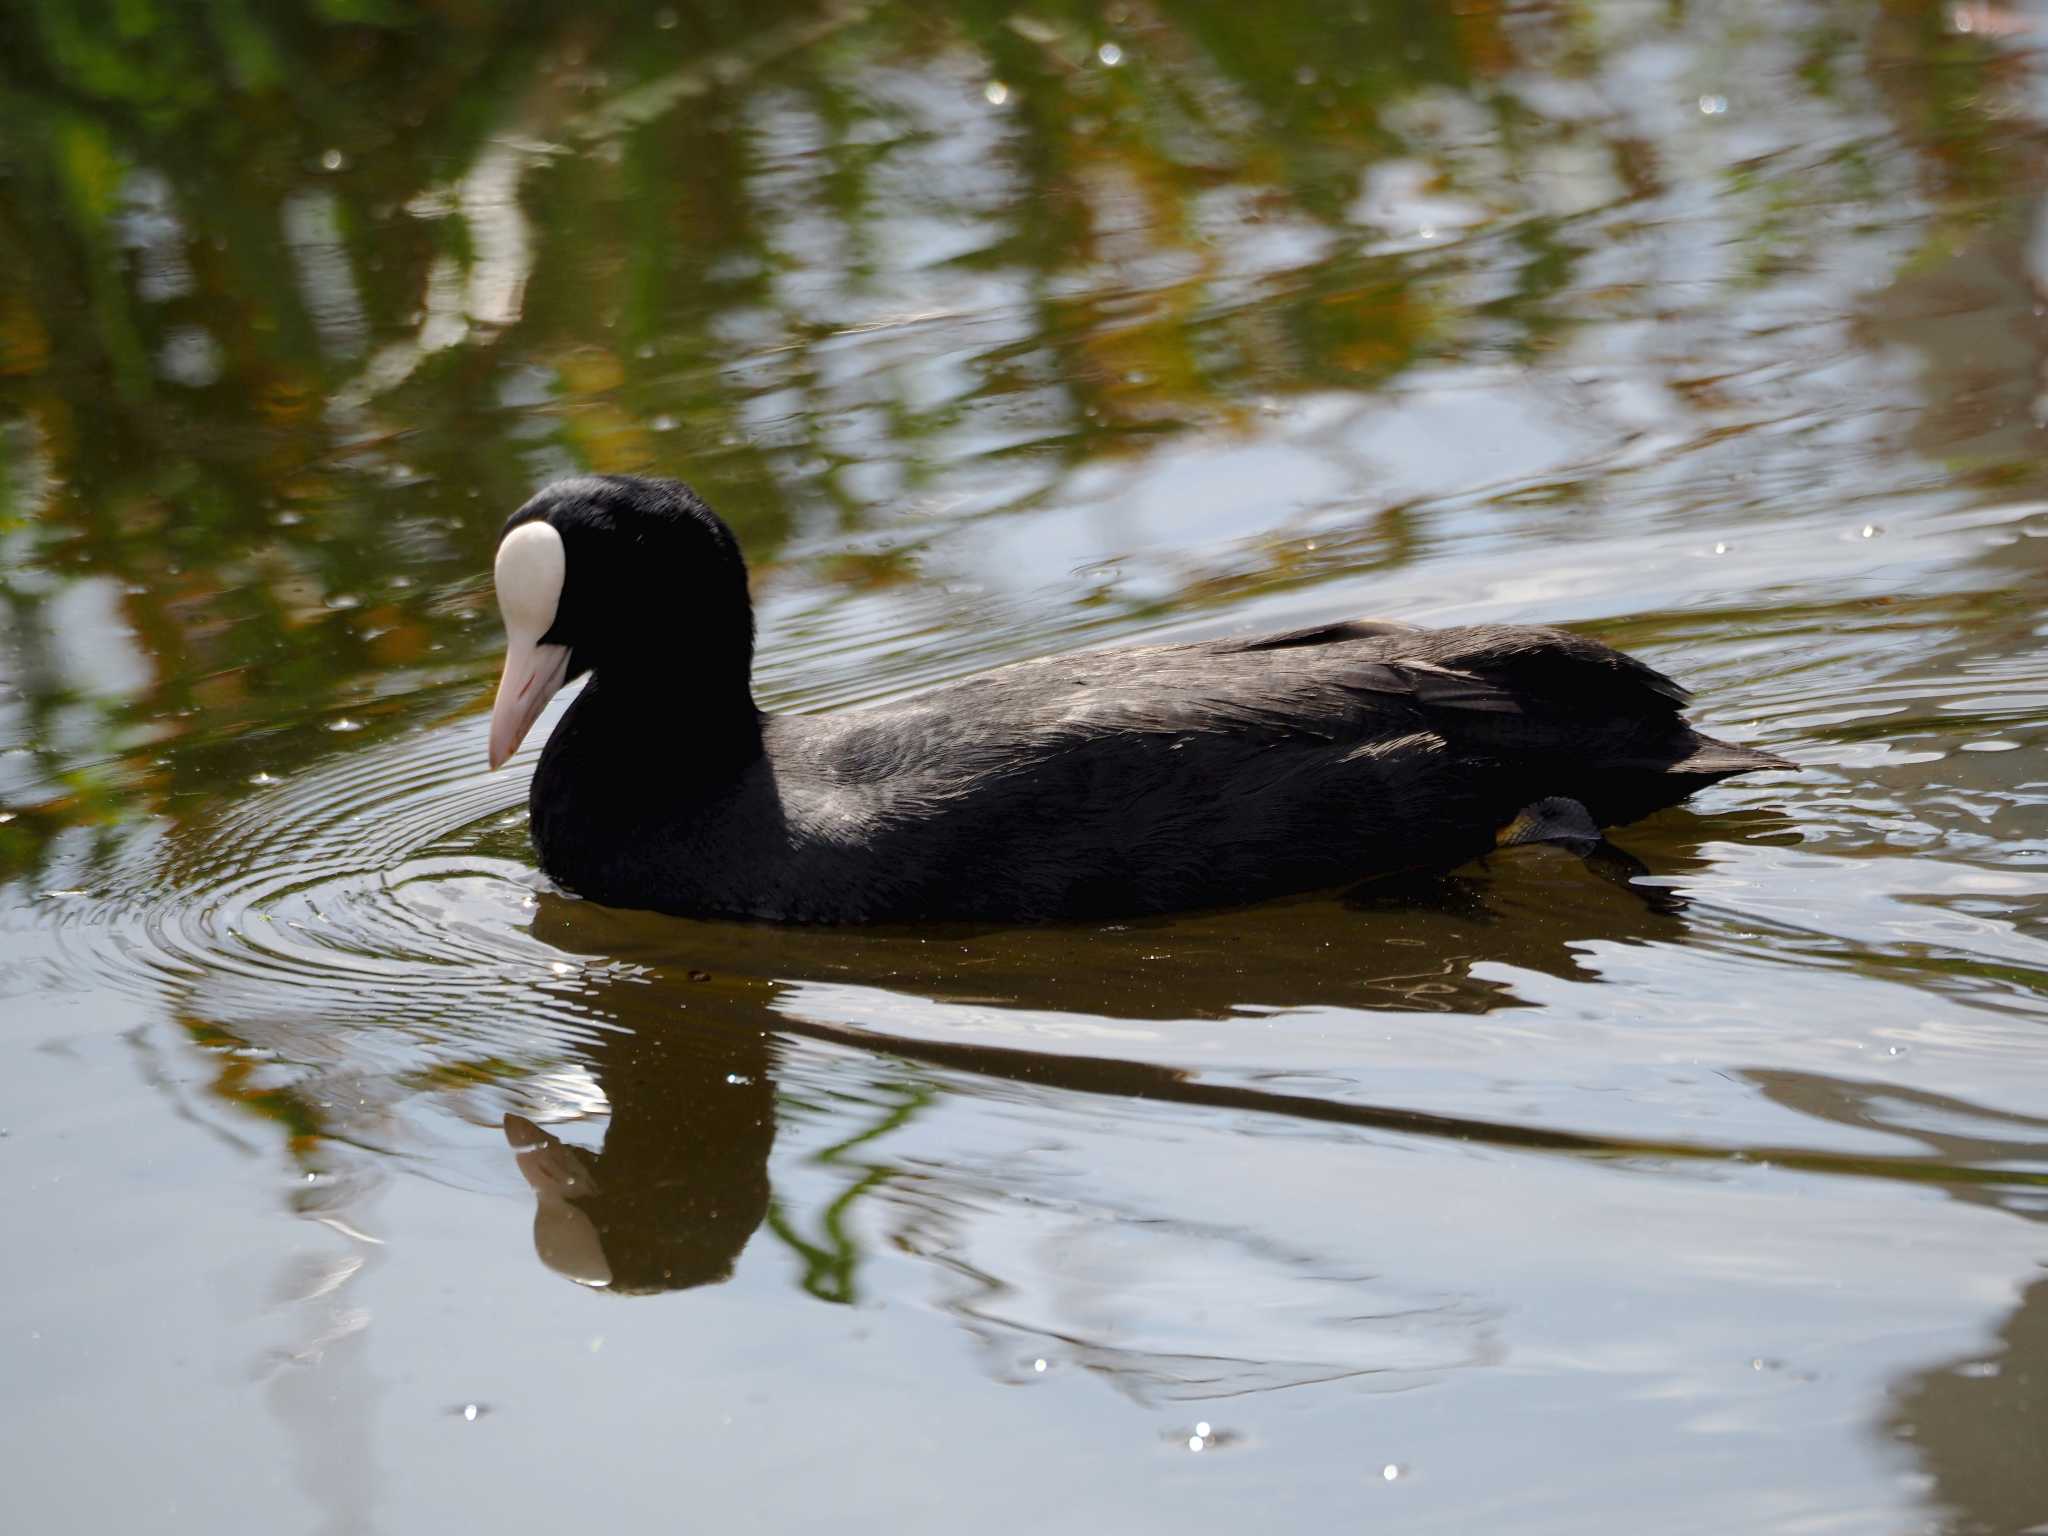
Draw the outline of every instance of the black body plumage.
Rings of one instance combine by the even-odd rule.
[[[1086,652],[1010,665],[894,704],[814,716],[763,715],[750,696],[752,620],[739,550],[729,531],[689,489],[675,482],[607,476],[549,486],[506,525],[545,518],[563,535],[569,575],[552,641],[571,646],[571,674],[593,673],[543,749],[529,796],[533,830],[545,871],[575,892],[602,903],[682,914],[809,922],[1086,919],[1249,901],[1420,867],[1448,867],[1485,851],[1525,805],[1551,795],[1580,801],[1601,826],[1628,822],[1729,774],[1789,764],[1694,732],[1680,715],[1687,693],[1634,658],[1567,631],[1504,624],[1431,629],[1362,621],[1255,638]]]

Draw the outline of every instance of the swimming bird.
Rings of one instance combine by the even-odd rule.
[[[1246,638],[1085,651],[1007,665],[894,703],[807,716],[763,712],[752,697],[754,622],[743,556],[732,531],[692,489],[676,480],[597,475],[548,485],[509,518],[497,549],[494,577],[508,644],[488,739],[493,768],[509,759],[556,690],[588,674],[539,756],[529,791],[530,825],[544,871],[571,891],[599,903],[690,916],[818,923],[1099,919],[1253,901],[1412,869],[1451,867],[1508,840],[1585,842],[1731,774],[1791,766],[1784,759],[1701,735],[1682,718],[1687,692],[1637,659],[1567,630],[1496,623],[1435,629],[1363,619]]]

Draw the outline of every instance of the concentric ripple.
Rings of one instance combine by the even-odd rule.
[[[541,880],[531,865],[507,854],[524,844],[523,771],[487,775],[480,722],[423,727],[293,777],[259,785],[199,823],[162,827],[131,841],[85,890],[51,893],[38,906],[53,975],[36,979],[83,992],[103,988],[165,1002],[195,1036],[229,1036],[234,1050],[306,1069],[413,1082],[544,1069],[592,1025],[580,998],[589,961],[550,950],[526,932]]]

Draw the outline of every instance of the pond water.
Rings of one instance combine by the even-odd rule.
[[[0,67],[0,1458],[23,1531],[404,1530],[569,1528],[1237,1530],[1367,1520],[1405,1530],[2011,1532],[2048,1520],[2048,23],[1999,5],[1273,4],[625,6],[346,0],[283,8],[111,2],[17,7]],[[1696,688],[1703,726],[1795,759],[1615,834],[1639,869],[1536,847],[1365,893],[1087,929],[792,932],[613,913],[554,891],[537,871],[522,812],[533,747],[493,776],[483,742],[500,636],[485,574],[501,519],[539,483],[583,469],[684,475],[728,515],[755,564],[765,702],[834,709],[1062,649],[1377,616],[1561,621],[1626,647]]]

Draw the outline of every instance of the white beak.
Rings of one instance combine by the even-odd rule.
[[[598,1193],[581,1152],[524,1117],[508,1112],[504,1118],[504,1131],[524,1175],[538,1197],[534,1227],[534,1242],[539,1259],[549,1268],[585,1286],[602,1289],[610,1284],[611,1270],[603,1250],[602,1239],[591,1216],[570,1201]]]
[[[489,766],[494,770],[502,766],[517,749],[551,697],[564,685],[571,651],[565,646],[539,643],[523,635],[510,634],[504,666],[492,711],[489,744]]]
[[[554,625],[566,579],[566,552],[559,532],[542,520],[516,527],[500,544],[493,575],[507,631],[507,653],[492,713],[489,743],[489,766],[497,769],[512,755],[567,675],[571,651],[565,646],[540,642]]]

